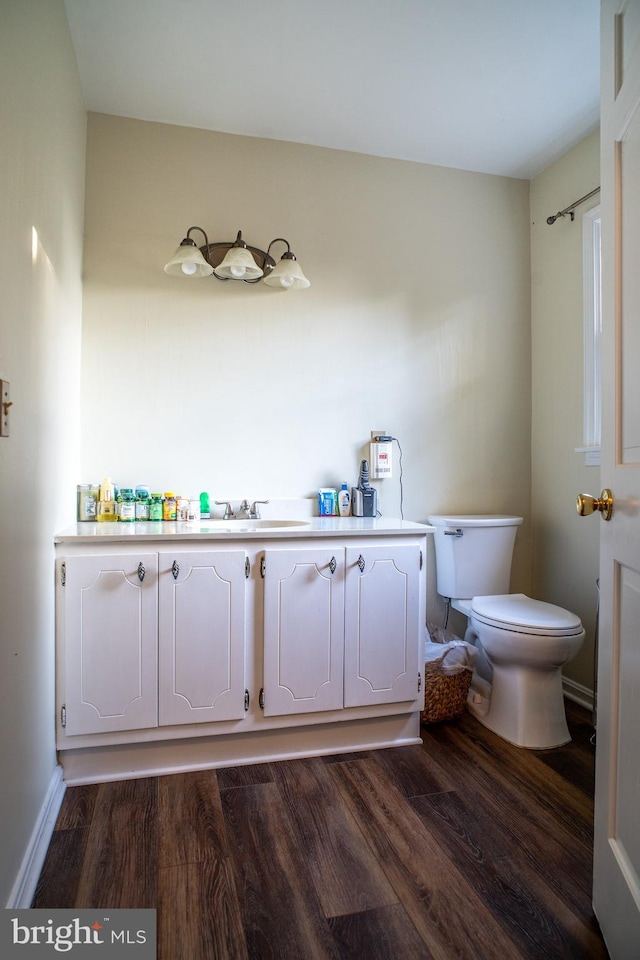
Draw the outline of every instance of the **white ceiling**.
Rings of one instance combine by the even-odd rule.
[[[87,106],[91,111],[252,136],[296,142],[529,179],[597,127],[599,112],[599,0],[245,0],[65,0]]]

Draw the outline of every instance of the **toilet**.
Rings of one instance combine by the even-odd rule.
[[[513,549],[517,530],[523,518],[500,515],[435,515],[427,519],[434,528],[437,592],[469,619],[465,639],[480,649],[467,703],[468,709],[487,727],[506,740],[520,747],[542,749],[558,746],[571,740],[566,721],[562,685],[562,666],[577,655],[586,634],[579,618],[565,609],[518,594],[508,594]]]

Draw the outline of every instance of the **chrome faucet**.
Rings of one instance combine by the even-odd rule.
[[[258,504],[264,504],[269,503],[269,500],[254,500],[250,507],[248,500],[244,499],[241,504],[236,514],[236,519],[260,519],[259,508]]]
[[[270,502],[269,500],[254,500],[250,506],[248,499],[243,499],[235,514],[231,502],[215,500],[216,505],[225,505],[224,520],[239,519],[260,519],[259,508],[258,504],[266,504]]]

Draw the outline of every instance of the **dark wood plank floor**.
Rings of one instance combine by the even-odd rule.
[[[459,721],[423,727],[424,745],[71,788],[67,790],[33,902],[34,907],[157,908],[159,960],[366,958],[370,960],[414,960],[465,958],[477,960],[599,960],[607,956],[591,907],[593,752],[589,713],[567,702],[572,744],[535,753],[510,746],[466,714]]]

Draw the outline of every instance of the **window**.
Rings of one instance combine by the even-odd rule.
[[[601,425],[600,348],[602,326],[601,321],[601,252],[600,231],[601,221],[600,206],[596,206],[583,215],[583,274],[584,292],[583,301],[584,323],[584,415],[583,438],[584,446],[576,449],[585,454],[585,465],[600,465]]]

